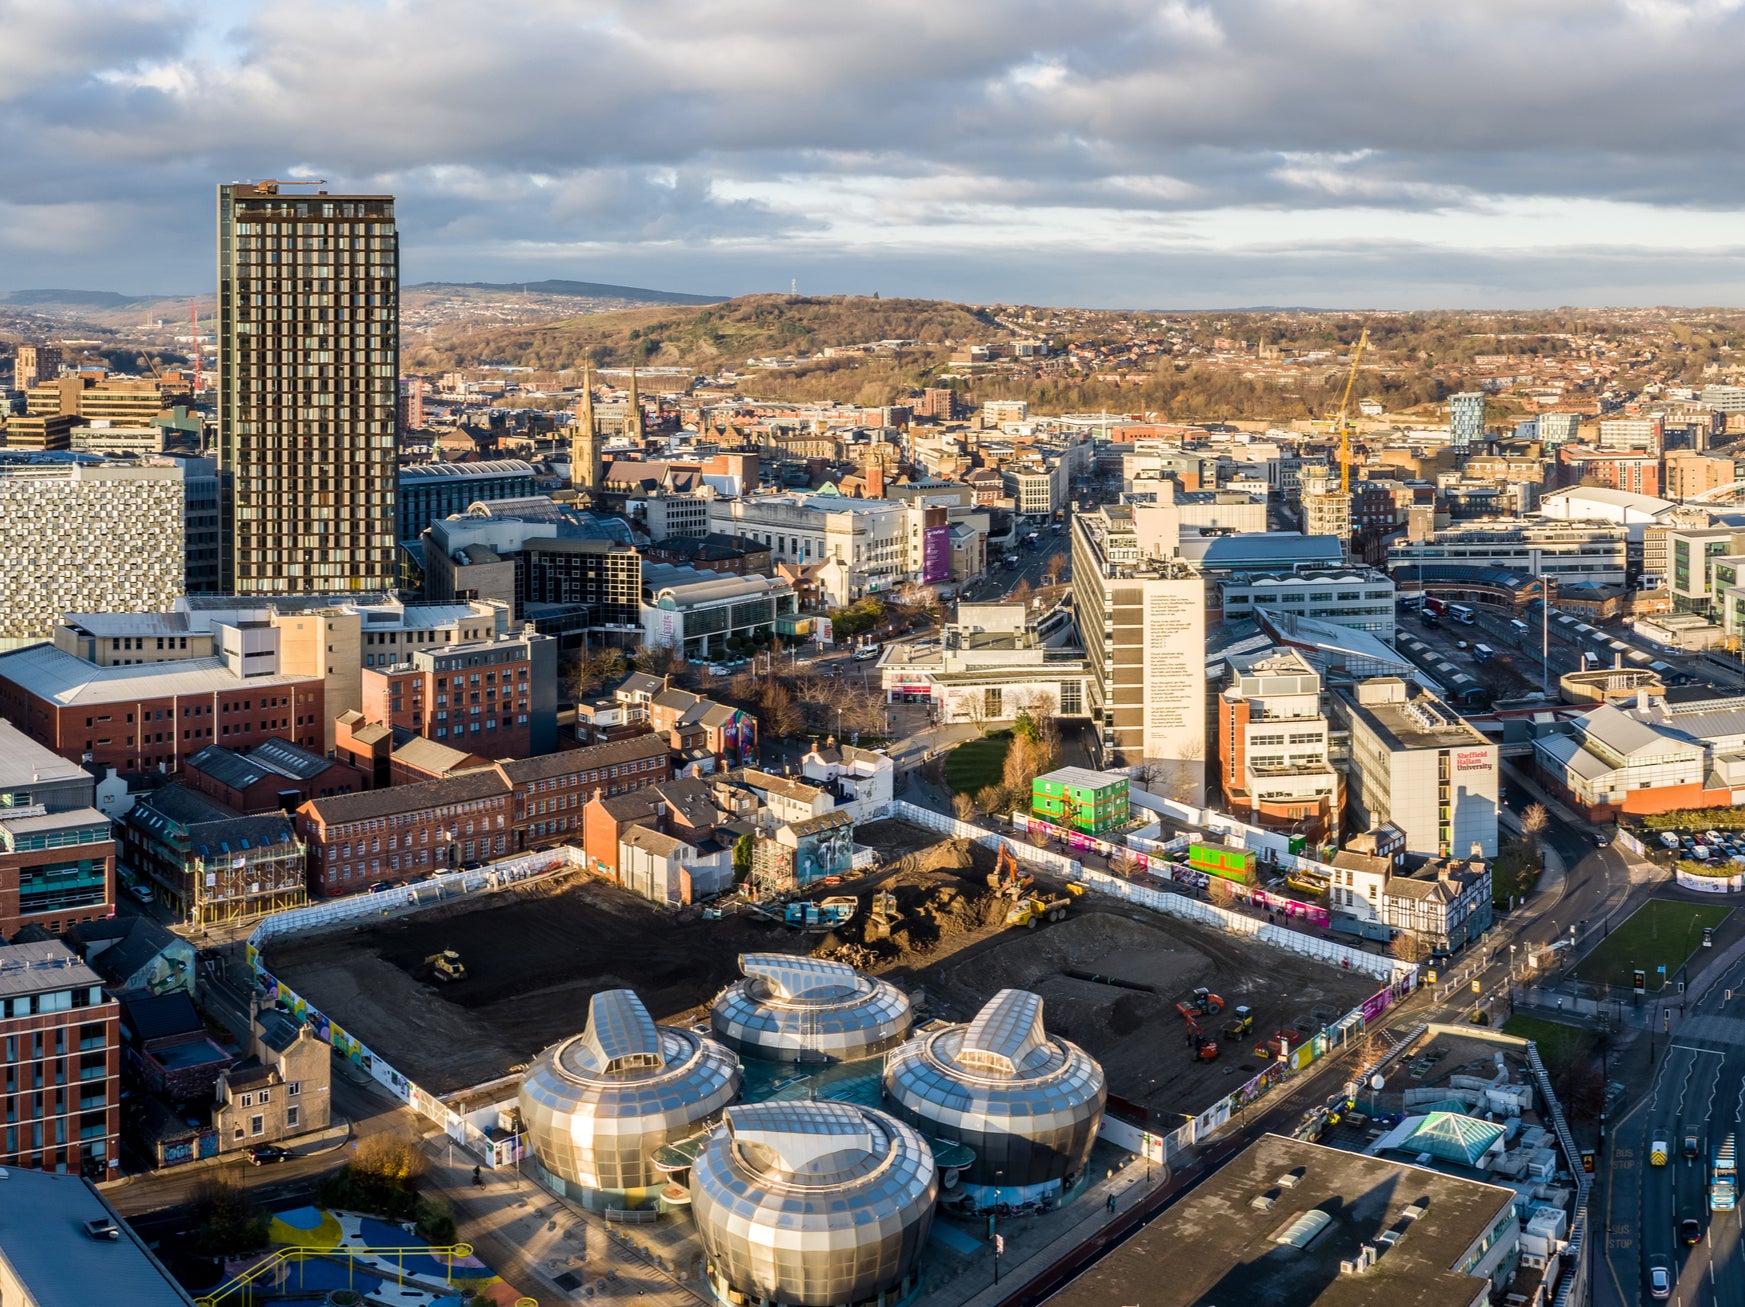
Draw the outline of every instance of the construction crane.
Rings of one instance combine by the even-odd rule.
[[[1350,494],[1350,440],[1351,426],[1347,414],[1361,358],[1367,346],[1367,327],[1360,333],[1360,337],[1353,351],[1350,369],[1334,424],[1339,436],[1340,444],[1339,456],[1341,476],[1341,493]]]

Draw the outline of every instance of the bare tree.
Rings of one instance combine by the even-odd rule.
[[[980,735],[986,735],[989,718],[988,707],[985,694],[979,691],[972,691],[966,693],[961,692],[954,697],[951,702],[961,708],[962,717],[976,727]]]
[[[1535,841],[1544,835],[1550,825],[1550,818],[1547,809],[1539,803],[1533,803],[1521,814],[1520,824],[1523,837],[1529,841]]]
[[[1007,794],[1003,786],[996,784],[990,784],[979,790],[974,797],[974,802],[985,814],[998,814],[1008,809]]]
[[[1409,930],[1398,930],[1389,943],[1389,954],[1399,960],[1411,963],[1420,963],[1430,956],[1431,950],[1426,941],[1418,934]]]
[[[1211,876],[1207,886],[1207,893],[1212,902],[1221,906],[1228,906],[1234,903],[1237,896],[1234,887],[1229,880],[1219,876]]]
[[[1007,602],[1023,604],[1027,609],[1034,592],[1033,588],[1027,578],[1020,578],[1017,584],[1007,595]]]
[[[959,793],[953,796],[952,804],[954,814],[959,820],[967,823],[974,821],[979,814],[979,810],[974,798],[965,793]]]
[[[1058,583],[1069,563],[1065,553],[1056,552],[1050,556],[1045,565],[1044,577]]]
[[[636,660],[641,669],[651,675],[663,677],[682,673],[685,667],[685,660],[681,652],[672,645],[659,645],[643,644],[637,649]]]
[[[1138,862],[1132,851],[1123,846],[1117,846],[1108,858],[1108,868],[1110,873],[1124,879],[1130,879],[1138,870]]]
[[[803,729],[805,723],[804,714],[788,688],[779,681],[771,681],[765,685],[759,699],[759,705],[765,730],[777,737],[791,736]]]

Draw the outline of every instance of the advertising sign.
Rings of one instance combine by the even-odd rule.
[[[949,526],[928,526],[923,529],[921,583],[932,584],[949,580],[951,560],[950,531]]]
[[[827,617],[821,617],[816,620],[815,638],[820,645],[829,645],[833,643],[833,621]]]
[[[1318,905],[1307,904],[1296,900],[1255,889],[1250,896],[1254,905],[1290,918],[1304,920],[1316,926],[1325,928],[1331,924],[1328,910]]]

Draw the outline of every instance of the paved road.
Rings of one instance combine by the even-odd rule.
[[[1745,1307],[1745,1252],[1742,1248],[1740,1212],[1709,1212],[1706,1199],[1707,1165],[1712,1147],[1729,1133],[1745,1140],[1745,1014],[1738,1010],[1745,999],[1745,959],[1742,955],[1713,978],[1682,1019],[1675,1007],[1667,1013],[1670,1043],[1660,1054],[1649,1094],[1616,1125],[1609,1162],[1610,1184],[1602,1214],[1606,1240],[1602,1274],[1610,1278],[1605,1299],[1625,1303],[1647,1301],[1648,1268],[1662,1260],[1677,1278],[1674,1300],[1683,1307]],[[1694,1248],[1683,1247],[1677,1227],[1686,1217],[1698,1220],[1703,1239]],[[1680,1157],[1685,1133],[1697,1135],[1699,1157],[1693,1162]],[[1663,1139],[1670,1150],[1664,1166],[1653,1165],[1650,1145]]]

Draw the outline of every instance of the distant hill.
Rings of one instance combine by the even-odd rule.
[[[1002,340],[1010,334],[988,312],[949,302],[924,300],[758,295],[702,306],[651,307],[585,315],[565,321],[481,329],[464,325],[436,329],[424,342],[407,348],[407,366],[416,370],[444,369],[493,362],[553,370],[577,367],[588,356],[598,365],[652,364],[712,369],[743,365],[748,358],[787,355],[892,338],[919,342],[917,353],[943,356],[952,342]]]
[[[67,289],[26,289],[0,293],[0,303],[23,307],[34,307],[48,305],[102,309],[120,308],[135,304],[150,303],[165,297],[155,296],[128,296],[108,291],[90,291]]]
[[[608,284],[554,279],[521,283],[451,283],[437,282],[423,283],[403,288],[410,291],[439,292],[445,290],[468,290],[504,294],[524,292],[544,295],[604,299],[619,299],[653,304],[705,305],[724,302],[728,297],[690,294]]]

